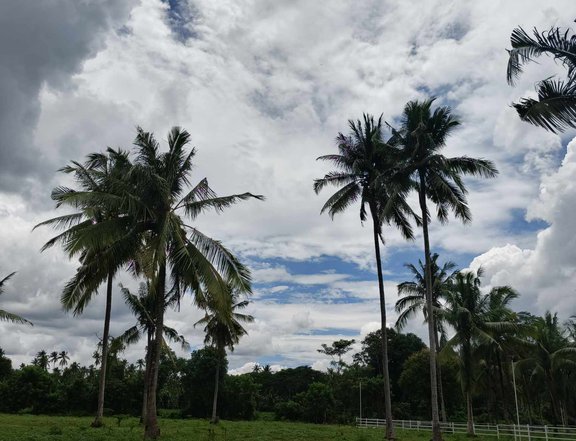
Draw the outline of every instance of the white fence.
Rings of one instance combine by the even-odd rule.
[[[544,426],[522,425],[514,425],[474,424],[474,431],[476,435],[497,437],[497,439],[504,438],[529,441],[534,440],[557,441],[576,441],[576,427],[572,426]],[[432,425],[430,421],[401,420],[393,420],[395,428],[413,430],[431,431]],[[384,427],[387,424],[385,419],[356,418],[357,427],[368,428]],[[441,428],[444,433],[467,433],[467,423],[440,423]]]

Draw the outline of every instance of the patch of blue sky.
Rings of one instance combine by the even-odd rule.
[[[313,329],[305,333],[306,335],[325,336],[323,335],[330,336],[354,337],[358,335],[358,329],[338,328],[325,328],[323,329]]]
[[[525,217],[526,213],[524,209],[512,209],[511,212],[511,218],[509,222],[501,227],[505,231],[509,231],[510,233],[517,234],[537,232],[548,227],[550,225],[547,222],[539,219],[536,219],[528,221]]]
[[[161,0],[169,6],[167,13],[168,23],[171,29],[178,40],[184,42],[190,38],[194,38],[198,35],[194,31],[192,26],[195,14],[197,13],[189,2],[185,0]]]

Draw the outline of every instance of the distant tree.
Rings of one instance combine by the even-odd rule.
[[[474,362],[474,351],[481,345],[491,344],[498,345],[498,341],[494,337],[494,333],[506,330],[515,330],[517,326],[508,307],[509,302],[518,296],[514,290],[507,286],[493,288],[488,294],[483,294],[480,289],[482,270],[475,272],[461,272],[456,275],[446,295],[446,306],[443,313],[446,320],[456,331],[455,335],[447,342],[445,350],[449,350],[458,346],[460,365],[460,375],[463,393],[466,399],[467,413],[467,430],[469,435],[475,435],[472,396],[472,392],[475,381],[474,373],[476,369]],[[502,321],[492,321],[494,313],[491,309],[498,303],[500,309],[506,310],[507,314],[498,316]]]
[[[61,351],[58,356],[59,364],[60,367],[66,367],[70,358],[67,352],[68,351]]]
[[[318,352],[329,356],[333,358],[337,356],[337,360],[332,360],[330,364],[336,368],[336,373],[339,375],[342,369],[346,365],[341,358],[348,352],[353,349],[351,346],[355,343],[354,339],[349,340],[343,339],[335,341],[329,346],[325,344],[320,345],[322,348],[317,350]]]
[[[233,287],[227,287],[227,300],[223,305],[222,301],[209,301],[202,305],[205,309],[206,314],[204,318],[200,319],[195,325],[204,325],[205,338],[204,342],[208,345],[213,346],[216,350],[220,357],[216,366],[215,373],[215,381],[213,401],[211,423],[218,423],[217,410],[219,381],[220,377],[220,360],[224,359],[226,355],[226,347],[232,352],[242,336],[247,335],[247,330],[243,327],[243,323],[251,323],[254,319],[251,315],[243,314],[238,312],[248,306],[249,302],[248,300],[239,301],[239,293],[234,291]],[[214,296],[213,299],[221,299],[223,296]]]
[[[4,310],[0,309],[0,321],[8,321],[16,323],[25,323],[31,325],[33,324],[31,322],[23,318],[18,315],[8,312]],[[16,273],[14,272],[0,280],[0,295],[4,294],[4,286],[7,281]]]
[[[118,339],[120,343],[126,346],[137,343],[144,335],[146,338],[146,348],[149,348],[154,342],[156,335],[156,326],[155,309],[156,299],[153,292],[150,291],[149,284],[144,283],[140,283],[138,293],[138,295],[131,293],[129,289],[121,285],[120,286],[123,297],[126,304],[136,318],[137,324],[126,330]],[[183,349],[189,349],[189,345],[185,338],[172,328],[165,325],[163,327],[163,346],[164,350],[169,350],[167,342],[168,341],[180,344]],[[147,378],[150,372],[149,368],[150,364],[148,357],[144,363],[145,367],[143,401],[141,417],[141,421],[145,421],[146,416],[148,390],[147,389],[149,382]],[[165,301],[164,309],[177,305],[179,300],[178,296],[168,295]],[[149,352],[147,349],[147,357]]]
[[[419,268],[412,264],[406,264],[404,265],[412,274],[415,280],[402,282],[398,286],[398,295],[402,297],[397,300],[395,307],[396,312],[400,314],[397,319],[396,326],[397,330],[402,330],[406,324],[409,318],[413,316],[419,312],[423,312],[425,324],[427,321],[426,292],[426,287],[425,283],[426,273],[425,265],[419,259]],[[449,284],[457,272],[455,263],[450,261],[446,262],[440,267],[438,263],[439,253],[434,253],[431,257],[432,296],[432,300],[434,311],[438,311],[442,309],[442,299],[445,294]],[[443,388],[441,369],[440,365],[437,361],[438,389],[442,418],[443,423],[447,421],[446,409]],[[445,324],[435,312],[435,324],[436,328],[435,341],[438,353],[442,347],[442,338],[446,338],[446,333],[444,328]]]
[[[50,353],[49,360],[51,364],[52,362],[53,367],[55,368],[59,360],[59,354],[57,351],[53,351]]]
[[[532,38],[521,26],[514,29],[511,35],[511,43],[512,49],[508,50],[509,56],[507,72],[507,79],[509,84],[514,85],[516,79],[523,71],[524,64],[535,61],[540,55],[547,55],[565,67],[567,71],[567,76],[565,80],[559,80],[549,77],[539,82],[536,87],[538,98],[523,98],[518,102],[513,104],[521,119],[555,133],[562,132],[567,129],[576,127],[576,37],[571,30],[562,30],[557,27],[552,27],[546,31],[540,32],[534,29]]]
[[[50,363],[50,359],[48,355],[45,350],[42,350],[37,353],[35,357],[32,361],[32,364],[41,368],[42,369],[47,371]]]

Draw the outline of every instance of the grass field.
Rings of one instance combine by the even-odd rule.
[[[210,425],[206,420],[165,420],[161,420],[162,439],[168,441],[201,441],[205,440],[224,441],[258,440],[267,441],[329,441],[333,440],[344,441],[372,441],[383,439],[383,429],[360,429],[352,426],[320,425],[271,421],[223,421],[215,427]],[[105,420],[105,427],[97,429],[89,428],[92,419],[87,417],[55,417],[24,415],[0,415],[0,441],[141,441],[143,431],[136,418],[128,418],[120,419],[111,417]],[[397,433],[399,441],[428,441],[431,435],[425,432],[401,431]],[[446,441],[463,441],[467,438],[463,435],[445,435]]]

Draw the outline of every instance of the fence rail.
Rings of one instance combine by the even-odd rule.
[[[474,434],[482,436],[493,436],[498,439],[502,438],[509,439],[530,441],[534,440],[557,441],[576,441],[576,426],[549,426],[490,424],[473,424]],[[405,420],[394,420],[394,426],[401,429],[431,431],[433,424],[429,421]],[[366,428],[370,428],[385,427],[386,423],[385,419],[363,418],[356,418],[357,427]],[[467,423],[440,423],[442,431],[446,433],[467,433]]]

